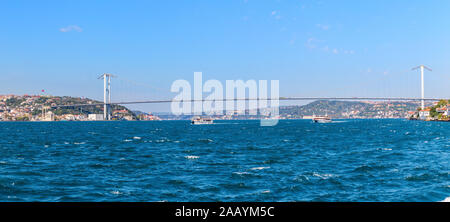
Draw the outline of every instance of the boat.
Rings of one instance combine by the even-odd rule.
[[[194,125],[200,125],[209,124],[213,124],[213,119],[211,118],[195,117],[191,119],[191,124]]]
[[[312,119],[314,123],[328,123],[332,122],[331,118],[328,116],[327,115],[323,116],[316,116],[314,115]]]

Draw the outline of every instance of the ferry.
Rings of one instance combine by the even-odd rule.
[[[314,123],[328,123],[332,122],[331,118],[328,116],[327,115],[323,116],[316,116],[314,115],[312,119]]]
[[[210,118],[195,117],[191,119],[191,124],[194,125],[200,125],[209,124],[213,124],[213,120],[214,119]]]

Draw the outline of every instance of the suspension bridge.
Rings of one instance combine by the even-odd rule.
[[[177,102],[190,103],[212,101],[210,102],[231,101],[250,101],[259,100],[257,101],[266,100],[293,101],[303,101],[326,100],[334,100],[357,101],[412,101],[421,102],[421,108],[424,109],[425,105],[425,101],[432,102],[441,100],[446,98],[426,98],[424,94],[424,70],[426,69],[432,71],[431,69],[423,65],[411,69],[413,70],[420,69],[421,77],[421,98],[411,97],[384,97],[386,96],[378,97],[328,97],[312,97],[308,96],[302,97],[293,97],[263,98],[254,98],[210,99],[196,99],[184,100],[164,99],[146,100],[148,99],[125,101],[119,101],[111,102],[111,78],[118,76],[106,73],[97,78],[99,79],[103,79],[104,85],[103,92],[103,102],[99,102],[86,104],[82,104],[56,105],[45,108],[48,109],[77,107],[98,106],[103,106],[104,116],[105,120],[111,120],[111,106],[116,105],[143,104],[157,104]]]

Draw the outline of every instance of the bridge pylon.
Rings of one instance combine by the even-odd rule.
[[[111,78],[116,76],[111,74],[105,73],[98,77],[98,79],[102,79],[103,77],[104,83],[104,104],[103,102],[104,108],[104,120],[111,120]]]
[[[421,99],[422,97],[421,104],[421,109],[423,110],[425,109],[424,94],[424,69],[426,69],[430,71],[432,71],[432,69],[427,67],[423,65],[421,65],[419,66],[414,68],[411,70],[415,70],[420,68],[421,74]]]

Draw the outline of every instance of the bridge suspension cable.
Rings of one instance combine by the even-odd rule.
[[[428,101],[436,101],[443,100],[440,98],[405,98],[399,97],[395,98],[379,97],[279,97],[278,100],[284,101],[315,100],[346,100],[353,101],[351,100],[382,101],[419,101],[423,100]],[[111,105],[115,105],[138,104],[164,103],[179,102],[187,102],[187,103],[191,102],[218,101],[216,102],[225,101],[240,101],[263,100],[276,100],[278,98],[236,98],[234,99],[212,99],[194,100],[196,99],[188,100],[150,100],[136,101],[132,101],[112,102],[107,104]],[[103,105],[106,103],[93,103],[89,104],[81,104],[61,105],[51,106],[51,108],[71,107],[88,106],[94,106]]]

